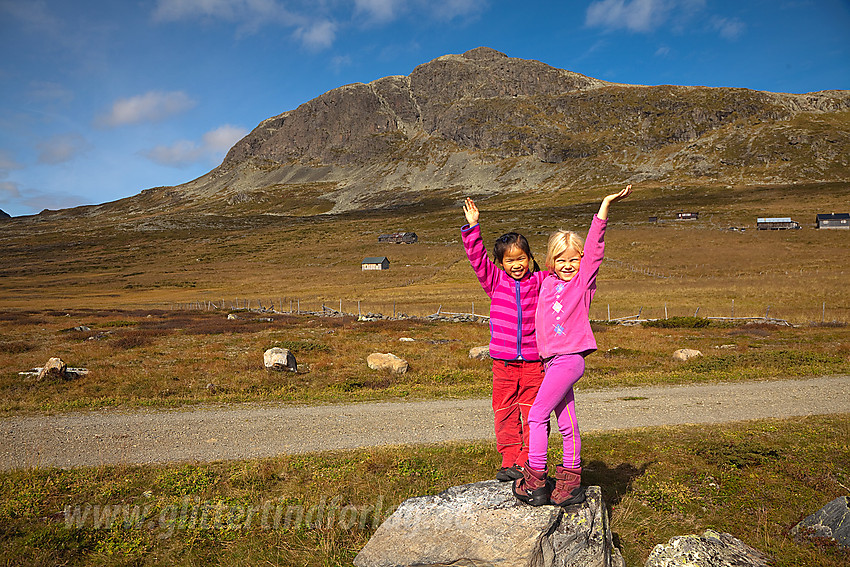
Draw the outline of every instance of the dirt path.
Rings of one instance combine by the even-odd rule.
[[[274,404],[246,404],[173,410],[109,410],[48,416],[0,418],[0,470],[38,466],[75,466],[257,458],[285,454],[386,445],[421,444],[493,438],[492,410],[488,399],[470,399],[313,406],[293,406]],[[850,375],[797,380],[635,388],[582,392],[577,394],[577,410],[583,432],[690,423],[715,423],[751,419],[822,414],[850,413]]]

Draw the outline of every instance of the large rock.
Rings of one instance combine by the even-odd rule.
[[[683,362],[694,358],[703,356],[702,352],[698,350],[684,348],[686,349],[680,349],[675,351],[672,356],[673,360]]]
[[[772,563],[768,556],[744,543],[728,533],[722,533],[707,529],[702,535],[688,535],[674,537],[670,539],[668,544],[657,545],[650,554],[644,567],[767,567]]]
[[[267,369],[282,371],[285,370],[295,372],[297,371],[297,363],[295,358],[289,350],[279,347],[274,347],[265,351],[264,356],[264,364]]]
[[[491,480],[451,488],[438,495],[412,498],[404,502],[378,529],[354,560],[355,567],[474,565],[538,567],[572,566],[579,567],[618,567],[624,565],[618,550],[613,547],[600,487],[588,487],[586,503],[565,509],[553,506],[532,507],[518,502],[511,492],[510,484]]]
[[[403,374],[407,372],[409,366],[407,361],[391,353],[372,353],[367,358],[367,365],[370,369],[379,370],[390,371],[397,374]]]
[[[791,532],[795,537],[811,536],[831,539],[844,548],[850,548],[850,509],[848,509],[848,496],[840,496],[832,501],[815,513],[807,517],[793,528]]]
[[[490,359],[489,346],[485,345],[486,346],[479,346],[471,348],[468,355],[470,359],[485,360]]]
[[[60,359],[61,358],[51,357],[40,370],[36,380],[41,381],[47,379],[66,379],[66,372],[67,364]]]

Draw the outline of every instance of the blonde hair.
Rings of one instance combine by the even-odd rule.
[[[558,230],[549,237],[545,262],[546,267],[550,270],[554,269],[554,260],[565,251],[569,249],[573,249],[583,255],[584,241],[577,233],[570,231]]]

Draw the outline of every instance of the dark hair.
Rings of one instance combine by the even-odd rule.
[[[503,235],[496,239],[493,250],[494,257],[498,264],[502,264],[505,253],[511,248],[515,246],[527,254],[533,265],[531,271],[539,271],[540,269],[531,252],[527,239],[521,234],[515,232],[511,232]]]

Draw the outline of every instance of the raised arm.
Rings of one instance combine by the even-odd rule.
[[[629,183],[624,189],[617,193],[606,196],[601,203],[597,216],[601,220],[607,220],[610,204],[617,201],[624,199],[630,195],[633,186]]]

